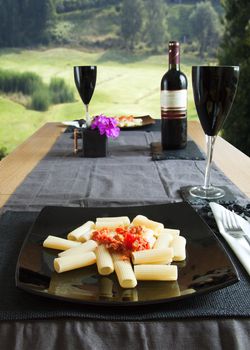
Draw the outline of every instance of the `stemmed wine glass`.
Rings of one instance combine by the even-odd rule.
[[[215,199],[223,197],[226,193],[223,189],[210,185],[210,179],[211,165],[213,153],[213,149],[216,137],[227,117],[230,111],[236,92],[239,75],[239,66],[192,66],[192,79],[194,98],[196,108],[201,124],[206,136],[207,148],[207,161],[205,175],[204,185],[191,187],[189,191],[192,196],[204,199]]]
[[[75,84],[79,93],[80,96],[85,106],[86,114],[85,121],[86,119],[86,126],[89,127],[91,123],[91,119],[89,115],[88,106],[92,97],[95,87],[96,83],[97,67],[95,66],[74,66],[74,76]]]

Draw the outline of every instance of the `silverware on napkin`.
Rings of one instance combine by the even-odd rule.
[[[234,252],[250,276],[250,246],[244,237],[239,237],[233,236],[227,231],[223,225],[223,211],[227,211],[231,212],[218,203],[210,202],[210,206],[217,224],[219,231]],[[243,232],[250,235],[250,225],[247,220],[243,219],[242,217],[234,213],[236,219]]]
[[[228,233],[237,238],[239,238],[244,237],[250,246],[250,234],[249,236],[250,226],[248,231],[247,227],[244,229],[240,223],[235,213],[235,212],[228,210],[223,210],[222,214],[222,223],[227,233]]]
[[[63,121],[62,124],[68,126],[72,126],[76,128],[86,128],[86,122],[82,119],[78,120],[70,121]]]

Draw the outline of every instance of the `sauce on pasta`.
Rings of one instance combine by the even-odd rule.
[[[114,252],[118,252],[130,256],[132,252],[137,251],[143,250],[150,249],[149,242],[142,236],[143,228],[140,226],[135,226],[131,227],[127,226],[128,227],[119,227],[114,230],[106,228],[103,228],[99,230],[94,231],[92,235],[92,239],[96,241],[100,244],[104,244],[107,248]]]

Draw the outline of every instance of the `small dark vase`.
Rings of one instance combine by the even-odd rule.
[[[88,129],[82,129],[83,150],[83,157],[95,158],[96,157],[106,157],[107,155],[107,137],[104,133],[104,135],[100,135],[99,131],[100,130],[87,128]]]

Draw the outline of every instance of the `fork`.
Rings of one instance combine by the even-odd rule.
[[[224,229],[225,227],[226,232],[236,238],[244,237],[245,239],[248,243],[250,246],[250,238],[242,229],[238,223],[234,212],[231,212],[227,210],[223,210],[222,215],[222,222]]]

